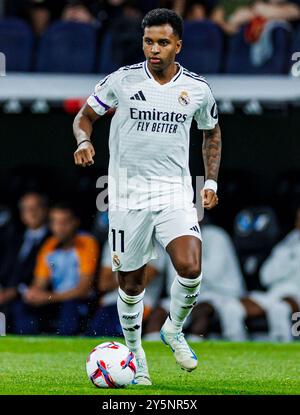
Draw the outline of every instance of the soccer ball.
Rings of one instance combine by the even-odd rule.
[[[136,362],[133,353],[123,344],[116,342],[107,342],[100,344],[93,349],[88,356],[86,363],[87,374],[92,383],[97,387],[102,388],[120,388],[125,386],[131,384],[135,376],[136,370]]]

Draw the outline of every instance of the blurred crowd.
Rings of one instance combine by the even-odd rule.
[[[8,332],[18,334],[32,334],[49,333],[63,335],[122,336],[117,311],[117,275],[111,270],[111,256],[107,240],[109,223],[107,212],[98,212],[92,228],[89,232],[81,230],[79,214],[74,207],[65,203],[49,204],[47,197],[43,194],[35,192],[27,192],[20,198],[18,206],[19,221],[14,220],[9,209],[4,206],[0,206],[0,311],[6,314]],[[206,215],[201,225],[203,241],[202,267],[204,276],[198,301],[185,326],[185,331],[190,339],[198,341],[215,337],[236,341],[263,338],[275,341],[289,342],[295,339],[292,334],[292,313],[300,311],[300,208],[296,209],[295,226],[283,239],[278,238],[276,219],[268,207],[243,210],[237,217],[235,225],[239,230],[233,238],[222,228],[211,223],[210,218]],[[144,339],[158,340],[160,328],[166,317],[170,298],[170,287],[176,273],[168,256],[157,242],[158,259],[150,261],[146,269],[148,285],[146,290],[143,329]],[[250,286],[246,274],[252,274],[255,268],[258,276],[258,284]]]
[[[252,36],[258,36],[263,26],[263,22],[273,20],[295,21],[300,19],[300,0],[231,0],[230,2],[222,0],[145,0],[141,1],[135,0],[12,0],[4,1],[1,9],[2,15],[22,17],[28,21],[37,35],[41,35],[47,28],[52,21],[59,19],[63,21],[72,21],[92,24],[105,28],[119,18],[123,16],[140,18],[150,10],[159,7],[166,7],[175,11],[187,21],[200,21],[206,19],[216,23],[227,33],[236,33],[240,26],[247,23],[251,23],[251,30]]]
[[[122,66],[139,62],[144,59],[141,47],[141,22],[144,15],[150,10],[157,7],[166,7],[175,11],[183,17],[185,25],[183,41],[186,46],[179,56],[179,62],[194,72],[205,73],[288,73],[291,65],[291,53],[299,50],[300,34],[300,0],[160,0],[12,0],[8,1],[0,0],[0,15],[4,18],[0,24],[0,50],[7,55],[7,71],[23,71],[80,73],[111,72]],[[81,57],[87,63],[79,65],[78,58],[68,66],[67,62],[74,56],[74,50],[83,48],[80,42],[83,38],[88,51]],[[16,56],[10,56],[10,48],[16,49],[15,55],[20,55],[20,63],[15,62]],[[25,50],[18,52],[16,43],[23,42]],[[19,40],[11,35],[12,31],[18,32]],[[52,53],[60,64],[51,62]],[[24,60],[29,61],[25,66]]]

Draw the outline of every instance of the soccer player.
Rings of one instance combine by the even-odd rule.
[[[216,104],[209,86],[204,78],[185,69],[174,60],[182,48],[182,19],[174,12],[167,9],[154,9],[145,16],[142,23],[143,31],[143,48],[146,60],[141,63],[121,68],[101,81],[75,118],[73,127],[78,147],[74,155],[76,165],[88,166],[94,163],[93,159],[95,152],[91,142],[92,124],[112,107],[117,108],[111,124],[109,142],[110,156],[108,176],[109,214],[109,240],[114,271],[118,271],[119,284],[118,313],[127,346],[135,353],[137,363],[136,384],[151,385],[145,354],[142,347],[141,334],[145,280],[145,265],[155,257],[154,238],[160,242],[169,254],[177,274],[174,279],[171,291],[170,313],[161,330],[161,338],[171,349],[177,362],[184,370],[191,371],[197,367],[197,357],[187,343],[181,330],[198,297],[202,277],[201,268],[201,238],[196,209],[193,203],[193,191],[188,164],[189,150],[189,130],[194,117],[200,129],[204,130],[203,153],[206,180],[202,193],[203,208],[211,209],[218,203],[217,192],[217,180],[221,154],[221,137]]]

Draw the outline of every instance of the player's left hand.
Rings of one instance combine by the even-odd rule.
[[[218,197],[216,193],[213,190],[209,189],[202,189],[201,193],[202,199],[202,205],[204,208],[209,210],[216,206],[218,203]]]

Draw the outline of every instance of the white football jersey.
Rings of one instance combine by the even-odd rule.
[[[214,128],[218,121],[217,106],[207,81],[202,77],[185,69],[177,63],[179,69],[175,76],[168,83],[161,85],[152,76],[145,62],[121,68],[106,77],[96,85],[94,93],[88,98],[87,103],[97,114],[102,115],[112,107],[117,108],[110,126],[109,146],[110,156],[108,177],[109,208],[118,207],[132,209],[140,209],[149,208],[153,210],[159,210],[171,205],[178,207],[193,206],[193,191],[189,168],[189,132],[193,117],[197,122],[198,128],[205,130]]]

